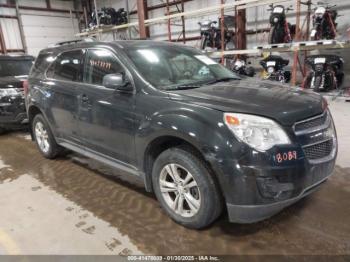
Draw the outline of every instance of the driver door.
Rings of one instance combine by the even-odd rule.
[[[111,157],[115,161],[119,161],[123,164],[130,165],[134,165],[135,155],[135,146],[134,142],[135,128],[135,93],[126,93],[120,92],[114,89],[107,88],[102,85],[104,75],[119,73],[127,74],[126,70],[112,51],[105,49],[90,49],[87,50],[84,68],[83,83],[79,88],[79,128],[81,136],[87,149],[106,157]]]

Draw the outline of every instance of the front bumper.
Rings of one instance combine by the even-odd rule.
[[[235,149],[234,155],[240,155],[236,157],[216,159],[215,164],[212,160],[212,166],[215,172],[218,176],[220,185],[225,198],[230,222],[240,223],[253,223],[270,217],[290,205],[316,190],[333,172],[335,165],[337,153],[337,144],[336,133],[329,113],[329,117],[325,117],[326,121],[322,125],[301,130],[289,130],[294,142],[293,145],[277,146],[266,152],[258,152],[244,145],[238,145]],[[323,117],[317,117],[318,123]]]
[[[312,186],[306,188],[301,192],[299,196],[291,198],[286,200],[268,204],[256,205],[241,205],[227,204],[227,209],[230,222],[243,224],[248,223],[254,223],[268,218],[278,213],[285,208],[295,203],[318,189],[318,187],[326,181],[328,177],[327,177]]]

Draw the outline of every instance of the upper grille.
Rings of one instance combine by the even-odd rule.
[[[325,113],[324,114],[317,117],[313,118],[303,121],[296,123],[294,127],[295,132],[298,132],[309,129],[324,125],[326,123],[328,115],[329,114]]]
[[[332,153],[333,147],[333,141],[331,138],[330,140],[313,145],[305,147],[304,150],[305,155],[308,159],[313,160],[323,158],[328,156]]]

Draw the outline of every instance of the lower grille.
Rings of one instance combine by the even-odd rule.
[[[333,147],[333,139],[330,139],[330,140],[313,145],[305,147],[304,150],[305,155],[308,159],[313,160],[322,158],[327,157],[332,153]]]

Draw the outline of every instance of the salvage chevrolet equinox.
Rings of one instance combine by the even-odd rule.
[[[26,106],[33,139],[44,157],[51,159],[57,157],[65,148],[102,162],[120,170],[127,177],[136,177],[143,181],[147,191],[154,192],[164,211],[176,222],[190,228],[203,228],[215,221],[223,211],[228,212],[229,221],[239,223],[252,223],[268,218],[314,191],[330,176],[334,168],[337,151],[337,139],[332,117],[323,98],[318,94],[287,87],[276,82],[242,79],[224,67],[194,48],[170,43],[140,40],[136,41],[96,42],[81,41],[62,43],[41,51],[30,73],[28,89],[26,93]]]

